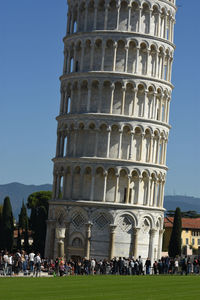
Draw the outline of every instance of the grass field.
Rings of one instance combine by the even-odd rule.
[[[106,300],[111,300],[118,299],[122,300],[131,299],[160,299],[158,300],[167,299],[200,299],[200,276],[142,276],[138,277],[134,276],[82,276],[78,277],[72,276],[74,277],[50,278],[0,278],[0,300],[7,300],[73,300],[78,299],[97,300],[101,299]]]

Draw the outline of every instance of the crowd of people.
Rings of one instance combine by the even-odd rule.
[[[159,260],[152,263],[148,257],[145,261],[139,255],[138,259],[117,257],[109,261],[105,259],[103,260],[97,260],[93,258],[89,259],[85,258],[81,259],[76,258],[68,260],[61,258],[57,258],[54,260],[46,258],[41,259],[40,253],[29,252],[29,254],[24,251],[17,251],[13,254],[3,250],[0,254],[0,275],[5,276],[15,276],[19,275],[28,276],[41,276],[41,273],[53,276],[82,275],[106,275],[110,274],[117,275],[148,275],[152,274],[156,275],[167,274],[182,274],[180,275],[196,274],[200,274],[200,257],[192,257],[187,256],[176,258],[163,257]]]

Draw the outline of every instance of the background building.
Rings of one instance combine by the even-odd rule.
[[[51,257],[65,253],[68,256],[83,256],[101,258],[111,258],[115,256],[136,256],[149,257],[153,260],[160,257],[162,244],[164,212],[163,203],[166,174],[166,154],[169,129],[169,110],[172,90],[171,73],[174,49],[173,39],[176,7],[174,1],[155,0],[147,1],[103,1],[74,1],[68,1],[67,35],[64,39],[64,66],[61,78],[61,96],[60,113],[57,118],[58,124],[56,157],[54,159],[54,173],[53,198],[50,203],[46,242],[46,255]]]
[[[182,248],[186,247],[184,246],[188,246],[193,249],[198,250],[200,247],[200,218],[182,218],[182,232],[181,236],[182,242]],[[172,217],[166,217],[164,220],[164,226],[165,230],[163,244],[164,251],[168,250],[169,243],[172,231],[174,218]]]

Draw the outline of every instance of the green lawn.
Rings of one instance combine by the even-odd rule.
[[[71,277],[53,278],[0,278],[0,300],[65,300],[83,299],[92,300],[97,300],[101,299],[105,300],[120,299],[153,299],[151,300],[160,299],[193,299],[195,300],[200,298],[200,276],[139,276],[141,277],[132,276],[76,276]]]

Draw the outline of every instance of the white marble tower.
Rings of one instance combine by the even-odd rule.
[[[117,256],[128,257],[141,255],[145,260],[148,256],[152,260],[160,258],[163,232],[163,199],[167,168],[166,163],[166,154],[169,131],[169,112],[172,88],[171,76],[174,47],[173,40],[176,8],[174,0],[68,0],[67,34],[64,40],[64,69],[61,78],[61,97],[60,112],[58,117],[57,144],[56,156],[53,160],[54,168],[53,198],[50,202],[46,241],[46,256],[53,257],[59,255],[87,257],[110,258]]]

